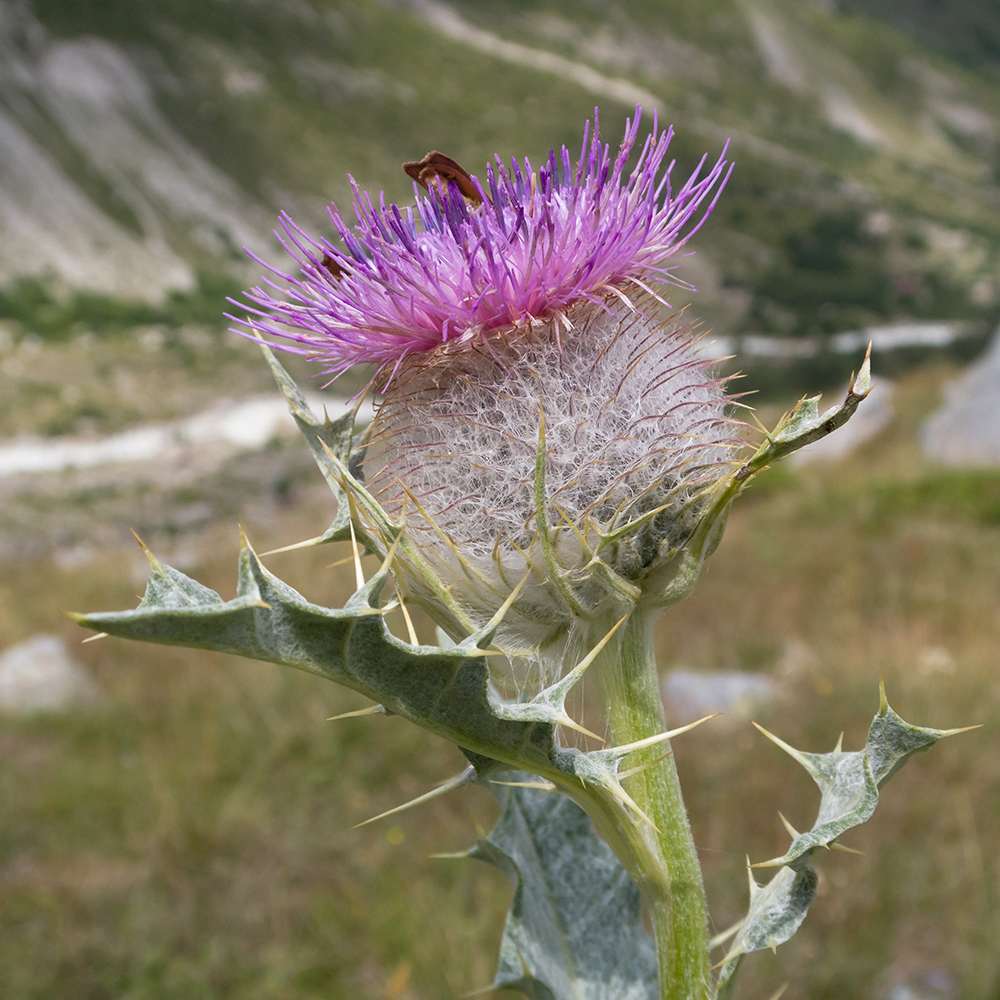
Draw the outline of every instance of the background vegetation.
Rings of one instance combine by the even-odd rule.
[[[473,788],[359,831],[353,825],[424,790],[462,767],[457,752],[395,718],[324,720],[362,704],[319,679],[219,656],[82,638],[57,610],[127,607],[141,590],[145,564],[127,532],[134,526],[157,553],[227,595],[234,590],[237,519],[261,551],[317,534],[330,519],[330,500],[302,446],[277,441],[261,452],[205,456],[192,468],[156,461],[137,478],[119,469],[0,479],[0,649],[43,631],[62,635],[101,682],[102,700],[66,715],[0,716],[0,994],[13,1000],[427,1000],[464,995],[488,983],[510,889],[493,869],[430,855],[464,850],[493,819],[491,797]],[[917,448],[918,430],[958,368],[940,355],[914,354],[896,365],[893,424],[845,463],[773,468],[743,500],[694,597],[665,616],[658,633],[663,666],[770,671],[783,692],[756,720],[803,749],[856,748],[875,709],[880,666],[893,704],[908,721],[942,727],[985,724],[913,761],[888,787],[875,819],[847,839],[861,854],[821,858],[821,892],[800,934],[785,948],[746,961],[746,996],[768,997],[787,980],[786,1000],[1000,1000],[1000,755],[996,754],[1000,633],[1000,471],[931,468]],[[457,0],[452,7],[475,29],[538,48],[650,91],[677,127],[678,175],[730,136],[738,169],[684,271],[702,290],[695,310],[722,333],[827,334],[885,321],[962,318],[980,324],[979,346],[1000,317],[1000,130],[960,130],[946,113],[955,103],[994,116],[1000,104],[996,11],[973,0],[837,1],[542,0]],[[509,63],[446,37],[412,6],[356,0],[260,3],[247,0],[33,0],[30,10],[49,40],[106,39],[143,70],[165,122],[237,185],[249,216],[285,209],[319,227],[326,198],[349,198],[346,174],[396,200],[411,197],[398,164],[437,147],[475,170],[495,153],[542,158],[554,144],[574,144],[599,99],[606,137],[614,143],[629,109],[553,73]],[[225,299],[247,283],[235,244],[211,255],[157,202],[163,237],[190,260],[198,282],[161,299],[119,299],[68,287],[43,273],[0,283],[0,435],[105,434],[272,390],[253,347],[224,331]],[[733,923],[746,903],[745,859],[773,857],[787,842],[776,813],[808,823],[816,795],[803,774],[740,718],[708,725],[676,745],[718,929]],[[130,233],[144,231],[134,176],[118,185],[67,138],[40,98],[0,72],[0,111],[16,116],[93,202]],[[765,387],[764,423],[804,390],[845,383],[852,362],[829,357],[752,371],[745,388]],[[333,550],[270,557],[269,564],[312,599],[336,605],[352,587]],[[886,133],[878,145],[830,122],[821,85],[833,81]],[[800,87],[776,80],[754,32],[768,25],[808,70]]]
[[[101,704],[70,715],[0,721],[0,889],[0,959],[6,995],[18,998],[401,998],[460,996],[487,983],[509,890],[497,873],[466,861],[430,857],[467,848],[492,818],[491,800],[476,788],[358,831],[353,825],[424,790],[462,766],[456,751],[396,719],[323,720],[361,706],[357,698],[315,678],[219,656],[131,645],[105,639],[77,648],[105,690]],[[942,744],[892,780],[874,821],[847,839],[862,855],[831,854],[820,860],[821,891],[803,930],[788,947],[747,961],[747,996],[764,996],[787,979],[793,1000],[889,995],[892,987],[907,983],[917,996],[996,1000],[998,993],[1000,786],[996,741],[1000,473],[930,470],[918,459],[913,435],[948,370],[912,374],[897,390],[899,414],[893,426],[846,464],[771,469],[741,504],[693,599],[667,613],[658,635],[664,665],[769,671],[780,680],[781,696],[756,719],[797,746],[823,751],[844,731],[846,748],[859,746],[875,706],[880,666],[894,705],[910,721],[945,727],[983,722],[986,728]],[[744,860],[774,856],[785,844],[777,810],[799,825],[810,820],[815,794],[797,767],[740,719],[719,720],[676,744],[718,928],[737,920],[746,897]],[[58,625],[54,607],[127,607],[142,578],[142,558],[123,545],[78,568],[52,557],[23,563],[0,586],[0,645],[53,628],[74,644],[80,638],[71,624]],[[318,531],[330,513],[324,493],[300,478],[286,506],[245,497],[241,509],[251,536],[261,550]],[[234,586],[235,530],[231,523],[176,535],[149,525],[161,555],[198,552],[188,570],[226,595]],[[272,556],[270,564],[313,600],[336,604],[351,590],[337,551]]]

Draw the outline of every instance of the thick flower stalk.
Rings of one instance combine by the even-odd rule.
[[[334,523],[315,543],[349,539],[354,546],[359,588],[343,609],[318,608],[268,572],[245,541],[236,598],[228,601],[154,559],[144,601],[133,611],[79,617],[87,626],[116,635],[228,651],[311,671],[363,692],[381,710],[407,718],[459,745],[471,766],[438,792],[507,772],[504,817],[476,850],[518,882],[495,986],[516,986],[532,997],[694,1000],[728,997],[743,954],[786,941],[802,921],[816,885],[810,854],[872,814],[880,787],[909,754],[946,734],[905,725],[883,702],[863,752],[797,756],[824,793],[818,823],[772,863],[781,870],[766,887],[753,886],[750,910],[716,977],[710,970],[707,903],[672,755],[660,691],[651,630],[659,611],[687,595],[721,536],[732,501],[767,464],[839,427],[870,390],[867,360],[843,403],[821,414],[816,399],[806,399],[753,451],[722,381],[702,355],[690,321],[670,312],[662,293],[690,236],[704,223],[730,172],[723,158],[674,187],[666,158],[671,133],[656,126],[636,154],[638,111],[615,157],[589,124],[576,163],[564,147],[536,170],[530,163],[488,166],[484,183],[438,152],[404,166],[414,179],[415,206],[376,205],[355,186],[354,225],[330,207],[335,239],[313,238],[283,216],[281,240],[299,264],[295,275],[270,266],[265,284],[248,292],[238,332],[314,360],[331,380],[355,364],[371,365],[378,406],[371,426],[318,418],[268,348],[264,354],[339,504]],[[609,740],[597,750],[573,742],[566,696],[587,670],[598,676]],[[420,602],[448,637],[431,646],[393,636],[384,620],[390,609]],[[603,843],[574,806],[531,798],[538,787],[556,789],[588,814]],[[361,574],[361,550],[381,556],[382,567],[366,582]],[[645,931],[636,886],[648,912],[653,941]]]

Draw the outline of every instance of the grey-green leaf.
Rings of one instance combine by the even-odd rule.
[[[267,346],[261,344],[264,357],[298,427],[309,447],[315,461],[337,500],[337,511],[331,524],[322,535],[293,547],[350,539],[350,509],[346,493],[338,477],[338,472],[330,457],[331,453],[353,472],[359,469],[364,455],[364,448],[356,446],[355,429],[356,410],[351,410],[334,421],[325,416],[321,419],[314,414],[297,385]]]
[[[567,797],[530,788],[492,784],[504,811],[487,840],[482,838],[471,854],[500,868],[515,887],[515,895],[504,931],[494,988],[516,988],[533,1000],[654,1000],[658,995],[655,947],[642,922],[639,891],[610,849],[597,835],[587,815]],[[502,777],[514,781],[533,781],[529,774],[507,774]]]
[[[750,908],[727,955],[719,978],[719,999],[731,996],[733,978],[742,955],[784,943],[798,930],[815,893],[816,877],[810,858],[818,848],[829,846],[844,832],[867,821],[876,808],[881,788],[909,757],[959,730],[937,730],[911,725],[900,718],[888,704],[882,692],[882,704],[869,729],[865,747],[862,751],[815,754],[796,750],[765,731],[761,730],[806,769],[822,792],[817,818],[810,831],[795,834],[788,852],[763,865],[782,869],[766,886],[759,887],[752,878]]]
[[[377,601],[388,574],[384,568],[352,596],[343,609],[327,609],[311,603],[266,570],[247,543],[240,554],[237,598],[230,601],[153,558],[145,597],[135,610],[74,616],[84,626],[123,638],[222,651],[310,671],[357,690],[395,714],[401,715],[479,756],[552,776],[575,773],[585,755],[557,745],[554,737],[560,706],[510,704],[501,699],[490,681],[486,658],[476,647],[477,636],[452,648],[412,645],[395,637],[387,628]]]

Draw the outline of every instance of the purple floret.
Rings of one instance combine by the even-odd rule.
[[[580,299],[601,303],[624,282],[677,281],[665,262],[679,251],[709,215],[732,169],[722,155],[703,178],[704,159],[676,194],[670,187],[671,162],[663,168],[673,129],[658,131],[656,119],[634,169],[625,177],[626,162],[638,136],[641,109],[636,109],[614,161],[598,136],[598,116],[585,126],[580,160],[574,167],[565,146],[536,171],[527,159],[508,168],[498,159],[486,169],[486,186],[471,178],[480,201],[465,198],[454,183],[432,185],[426,193],[414,184],[416,207],[377,204],[353,183],[356,225],[348,225],[333,204],[327,210],[343,246],[309,236],[284,213],[278,238],[301,266],[297,277],[259,260],[273,275],[245,294],[248,314],[236,331],[248,336],[282,338],[275,346],[311,357],[333,378],[355,364],[375,364],[385,377],[405,358],[449,344],[498,336],[509,327],[559,315]]]

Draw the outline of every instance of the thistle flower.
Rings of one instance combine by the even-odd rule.
[[[491,618],[519,582],[524,586],[504,625],[513,645],[538,648],[579,624],[638,600],[652,572],[684,547],[715,485],[732,467],[732,449],[744,443],[734,432],[723,382],[711,374],[688,325],[669,315],[652,282],[678,282],[672,261],[712,209],[731,168],[722,158],[702,177],[703,163],[675,194],[665,159],[672,132],[654,127],[630,173],[626,165],[639,133],[638,110],[614,159],[599,139],[597,117],[585,128],[581,157],[574,166],[565,147],[536,172],[530,163],[488,166],[485,186],[441,153],[405,166],[415,181],[416,208],[378,205],[355,188],[356,225],[350,228],[333,206],[329,214],[346,250],[308,236],[285,215],[283,243],[301,263],[298,277],[269,269],[286,284],[279,298],[259,287],[250,292],[249,332],[280,338],[280,347],[314,358],[333,377],[360,361],[376,365],[382,400],[366,442],[364,488],[410,539],[397,561],[413,595],[455,634],[458,620],[480,624]]]
[[[390,372],[404,359],[447,345],[501,337],[511,328],[558,316],[578,301],[601,302],[629,280],[643,286],[652,279],[676,281],[669,259],[677,255],[711,210],[732,168],[721,157],[703,178],[704,159],[677,192],[671,189],[671,164],[663,168],[673,129],[658,131],[656,122],[627,178],[627,162],[638,138],[641,110],[637,109],[614,161],[598,136],[598,117],[585,127],[580,159],[574,167],[565,146],[536,171],[528,160],[487,166],[485,187],[441,154],[431,154],[420,164],[407,164],[415,178],[415,208],[374,203],[352,180],[356,226],[348,226],[334,205],[327,210],[344,249],[325,238],[311,238],[284,214],[279,239],[301,266],[298,277],[260,261],[279,281],[264,279],[277,296],[260,286],[246,293],[253,319],[246,323],[251,336],[275,336],[288,342],[280,346],[319,361],[331,377],[358,363],[373,363]],[[450,170],[434,170],[433,157],[452,165]]]

